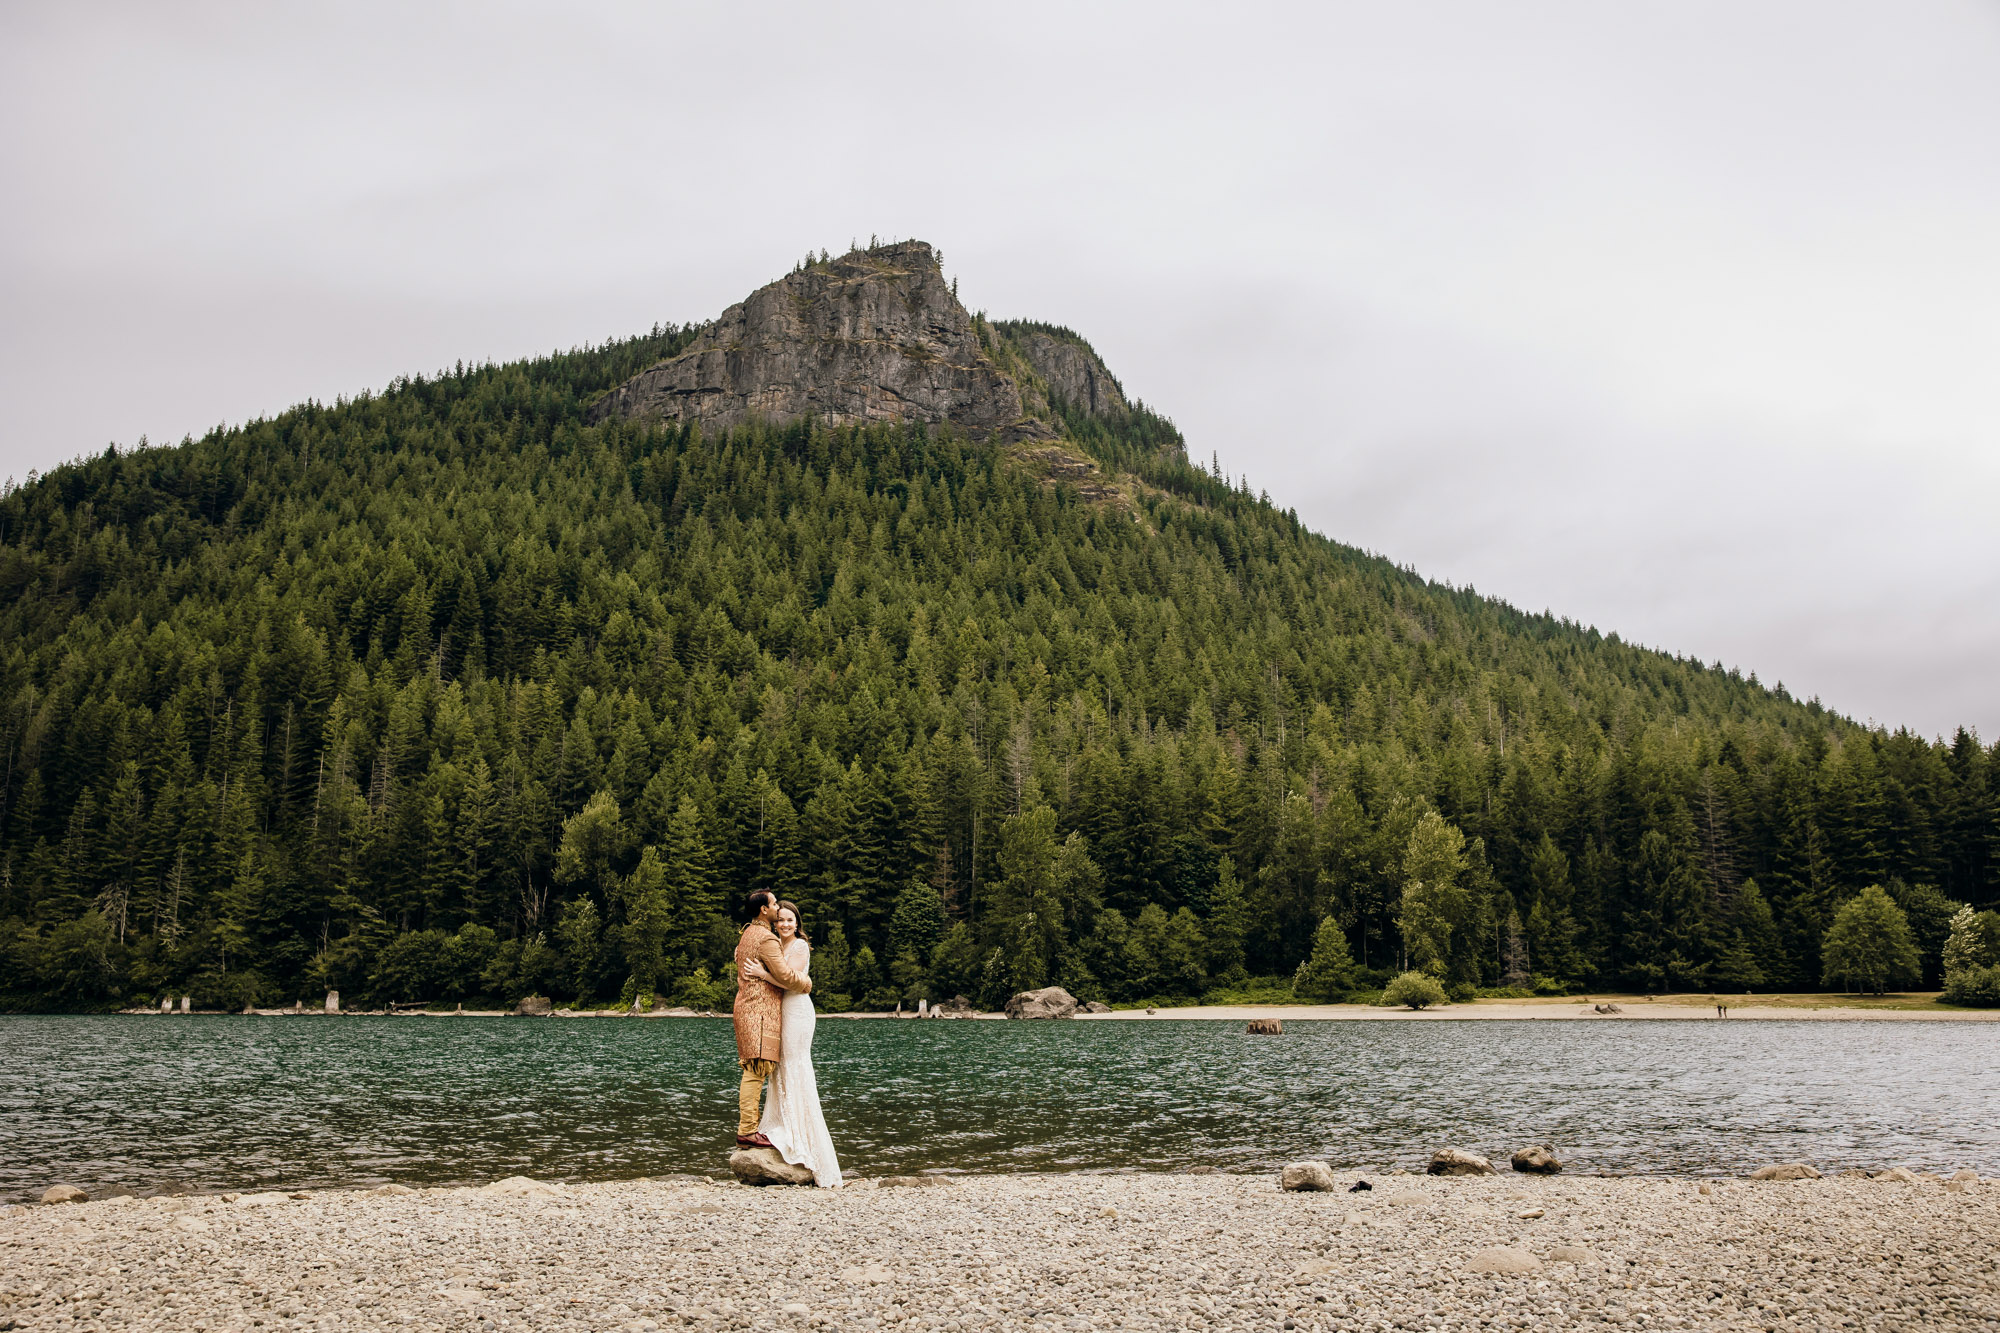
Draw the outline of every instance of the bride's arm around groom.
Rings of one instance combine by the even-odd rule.
[[[781,999],[784,991],[810,993],[811,980],[785,962],[779,942],[771,927],[778,914],[776,895],[762,891],[751,894],[750,905],[756,915],[745,929],[734,954],[738,970],[738,991],[732,1008],[740,1069],[738,1143],[745,1146],[770,1146],[757,1130],[758,1112],[764,1085],[781,1057]]]

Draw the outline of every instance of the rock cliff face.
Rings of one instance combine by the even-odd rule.
[[[1048,391],[1093,417],[1126,410],[1129,406],[1118,383],[1098,357],[1079,339],[1028,323],[1003,323],[996,325],[1045,384]]]
[[[1049,325],[977,322],[960,304],[928,243],[908,241],[853,252],[838,259],[808,265],[729,308],[682,353],[642,372],[591,406],[591,420],[620,417],[692,421],[720,430],[760,417],[776,421],[812,415],[838,424],[905,421],[949,423],[975,433],[1001,433],[1007,440],[1045,440],[1058,435],[1052,398],[1091,415],[1123,410],[1128,405],[1115,379],[1080,337]]]
[[[971,317],[950,289],[930,245],[911,241],[860,251],[792,273],[725,311],[685,352],[645,370],[592,406],[592,420],[615,416],[694,421],[723,429],[759,416],[777,421],[811,414],[837,423],[912,421],[956,424],[973,431],[1028,437],[1053,433],[1025,415],[1020,385],[988,357]]]

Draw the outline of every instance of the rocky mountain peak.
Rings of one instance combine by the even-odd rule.
[[[686,350],[643,371],[592,405],[592,420],[620,417],[697,422],[724,429],[759,417],[777,421],[812,415],[837,424],[908,421],[951,424],[976,433],[1000,432],[1010,439],[1050,438],[1058,434],[1056,402],[1086,413],[1121,411],[1128,405],[1116,381],[1080,337],[1052,325],[988,323],[961,305],[930,244],[905,240],[807,264],[724,311]]]

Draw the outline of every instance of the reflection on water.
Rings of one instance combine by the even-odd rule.
[[[1573,1170],[1604,1173],[1729,1173],[1772,1160],[2000,1172],[2000,1027],[1982,1024],[1829,1022],[1288,1022],[1283,1037],[1245,1037],[1238,1023],[1162,1020],[1103,1023],[822,1021],[817,1048],[822,1099],[844,1165],[868,1175],[921,1170],[1261,1169],[1310,1155],[1360,1167],[1415,1166],[1440,1144],[1499,1154],[1528,1141],[1554,1143]],[[720,1170],[732,1139],[737,1068],[728,1020],[174,1017],[4,1017],[0,1031],[0,1197],[22,1198],[56,1181],[142,1190],[177,1184],[199,1189],[480,1181],[517,1173],[572,1180]]]

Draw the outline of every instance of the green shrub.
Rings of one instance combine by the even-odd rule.
[[[1531,986],[1534,994],[1538,996],[1562,996],[1572,993],[1572,985],[1556,978],[1537,974],[1531,977]]]
[[[439,998],[442,951],[449,936],[439,930],[404,932],[393,938],[379,952],[369,978],[368,993],[381,1000],[405,1003]]]
[[[1423,972],[1410,971],[1395,977],[1383,990],[1381,1003],[1386,1006],[1405,1006],[1415,1010],[1447,1003],[1446,991],[1435,978]]]
[[[261,1003],[267,984],[259,974],[245,971],[223,973],[210,972],[197,975],[186,990],[192,997],[195,1008],[233,1012]]]
[[[1448,989],[1447,993],[1451,1002],[1456,1003],[1467,1003],[1477,998],[1478,992],[1475,986],[1468,982],[1461,981],[1452,984]]]
[[[735,984],[733,977],[711,979],[706,967],[697,967],[695,971],[681,978],[673,990],[672,1001],[676,1006],[700,1010],[714,1010],[728,1007],[733,1001]]]
[[[890,1012],[895,1010],[902,999],[902,993],[892,986],[881,985],[872,988],[861,997],[860,1004],[862,1009],[867,1012]]]
[[[1535,992],[1525,987],[1511,986],[1479,988],[1475,993],[1476,998],[1499,999],[1525,999],[1534,997]]]
[[[1952,972],[1946,977],[1946,985],[1941,997],[1944,1002],[1971,1007],[2000,1007],[2000,965],[1985,967],[1966,968]]]

